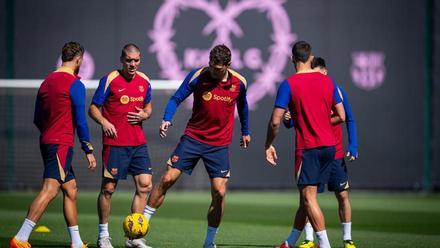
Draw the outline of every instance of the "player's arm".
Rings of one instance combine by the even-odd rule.
[[[270,119],[268,124],[265,145],[266,155],[266,159],[272,166],[276,166],[277,155],[275,147],[272,144],[278,133],[285,110],[287,108],[291,98],[291,93],[290,88],[286,80],[281,83],[281,84],[278,90],[274,108]]]
[[[346,156],[349,157],[349,161],[353,161],[358,158],[358,147],[357,142],[356,125],[351,106],[348,100],[346,92],[344,91],[342,87],[339,87],[343,100],[343,104],[346,114],[346,130],[347,128],[349,147]]]
[[[151,86],[152,85],[148,84],[148,88],[146,92],[146,94],[144,98],[144,104],[143,108],[138,108],[140,107],[135,106],[135,108],[137,112],[128,112],[127,116],[128,120],[129,123],[133,125],[141,123],[141,122],[150,118],[152,113],[151,94]]]
[[[294,126],[294,122],[290,112],[289,110],[285,110],[285,113],[283,115],[283,123],[285,127],[289,129],[293,127]]]
[[[109,122],[102,114],[100,110],[101,106],[102,106],[109,95],[110,91],[110,85],[107,85],[107,77],[103,77],[100,81],[98,86],[93,97],[92,102],[89,108],[89,116],[97,123],[101,126],[105,136],[112,137],[117,137],[117,131],[112,123]]]
[[[37,128],[38,128],[41,133],[42,131],[42,124],[41,109],[41,105],[40,107],[41,101],[40,96],[41,95],[37,94],[36,101],[35,100],[34,118],[33,122]]]
[[[96,160],[93,155],[93,147],[90,142],[90,138],[88,126],[86,119],[85,106],[86,94],[84,84],[79,80],[75,80],[70,89],[70,96],[72,104],[72,113],[74,121],[75,126],[77,130],[77,134],[81,145],[82,150],[86,153],[87,158],[89,162],[89,169],[94,170],[96,166]]]
[[[196,82],[194,80],[190,81],[198,69],[195,69],[188,74],[173,96],[168,101],[160,128],[159,134],[161,138],[166,137],[166,133],[168,129],[172,124],[172,119],[178,107],[188,96],[194,92]]]
[[[334,114],[331,118],[331,122],[334,126],[335,125],[345,122],[346,117],[345,114],[344,105],[343,107],[342,99],[337,86],[335,83],[333,83],[334,87],[333,94],[334,110]]]
[[[240,93],[238,97],[237,104],[237,110],[239,117],[241,125],[241,130],[242,136],[240,140],[240,145],[244,147],[245,148],[247,148],[251,140],[251,138],[249,128],[249,117],[248,113],[249,113],[247,98],[246,94],[247,90],[245,84],[241,83],[240,89]]]

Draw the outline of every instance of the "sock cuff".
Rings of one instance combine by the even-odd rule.
[[[317,236],[318,235],[326,234],[326,230],[324,230],[316,232]]]
[[[217,232],[218,230],[218,226],[217,228],[215,227],[208,226],[208,231],[213,231]]]
[[[79,226],[77,225],[73,226],[69,226],[68,229],[71,230],[79,230]]]
[[[147,205],[146,205],[144,210],[148,210],[153,212],[156,211],[156,208],[151,207]]]
[[[37,224],[32,221],[26,218],[25,217],[25,222],[26,222],[32,227],[36,227],[34,226]]]

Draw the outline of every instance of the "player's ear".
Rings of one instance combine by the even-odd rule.
[[[231,61],[229,62],[225,65],[226,67],[230,67],[232,62]]]

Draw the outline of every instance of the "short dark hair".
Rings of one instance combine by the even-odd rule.
[[[328,68],[326,66],[326,64],[325,60],[321,57],[314,57],[311,64],[312,69],[316,67],[324,68]]]
[[[66,62],[71,61],[77,56],[83,56],[84,52],[84,48],[80,43],[71,41],[72,42],[65,43],[62,49],[62,62]]]
[[[292,48],[292,56],[294,63],[299,62],[306,63],[309,58],[311,54],[311,49],[312,51],[311,45],[305,41],[297,41]]]
[[[121,52],[121,54],[120,59],[123,60],[126,56],[128,52],[136,52],[140,53],[140,50],[138,46],[132,43],[128,43],[130,44],[126,44],[123,48]]]
[[[217,65],[229,65],[229,64],[231,61],[231,51],[226,45],[222,44],[223,45],[218,45],[211,49],[209,59],[210,64]]]

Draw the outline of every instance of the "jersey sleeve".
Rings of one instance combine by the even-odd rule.
[[[90,140],[89,131],[86,119],[85,106],[86,94],[84,84],[79,80],[75,80],[70,89],[70,96],[72,104],[73,117],[74,123],[77,129],[77,133],[81,146],[82,150],[87,154],[92,153],[93,149],[92,144],[91,146]]]
[[[95,92],[92,101],[92,103],[100,107],[103,105],[104,105],[105,101],[109,95],[110,91],[110,86],[111,85],[107,84],[107,76],[104,76],[99,82],[99,83],[98,87]]]
[[[343,101],[342,101],[346,114],[346,126],[348,135],[349,149],[350,154],[357,157],[358,153],[357,137],[356,130],[357,130],[356,125],[352,111],[352,109],[347,97],[346,93],[342,87],[338,87],[341,93]]]
[[[278,89],[277,96],[276,95],[275,105],[274,107],[285,109],[287,109],[290,101],[291,99],[291,90],[290,88],[287,80],[283,80],[285,81],[282,81]]]
[[[151,85],[148,81],[148,87],[146,91],[146,94],[144,100],[144,104],[147,104],[151,102],[152,96],[152,90]]]
[[[169,100],[164,112],[163,120],[171,122],[172,119],[176,111],[178,106],[192,93],[194,92],[195,86],[197,82],[194,82],[198,79],[190,81],[191,80],[193,76],[198,70],[199,69],[194,69],[187,75],[182,83],[175,93]]]
[[[333,92],[333,104],[335,105],[341,103],[342,101],[341,97],[339,93],[338,87],[334,81],[332,81],[334,87]]]
[[[247,91],[246,87],[243,82],[242,84],[241,82],[240,89],[240,93],[237,100],[237,109],[240,120],[241,126],[241,132],[243,136],[245,136],[250,135],[249,128],[248,106],[247,97]]]

